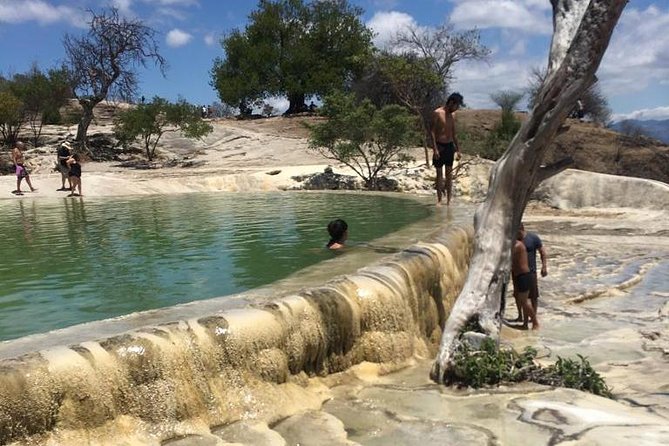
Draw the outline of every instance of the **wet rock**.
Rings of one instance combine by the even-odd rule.
[[[286,446],[287,443],[281,435],[268,427],[265,423],[256,423],[245,421],[241,421],[212,430],[213,434],[225,441],[245,444],[257,446]]]
[[[231,444],[227,443],[215,436],[191,435],[190,435],[176,439],[170,440],[163,442],[161,446],[226,446]]]
[[[291,177],[292,179],[302,184],[297,187],[297,189],[312,190],[357,190],[363,187],[355,176],[343,175],[334,173],[331,167],[326,167],[323,173]]]
[[[324,445],[335,446],[351,446],[357,444],[347,440],[347,434],[344,428],[344,424],[334,416],[324,412],[316,411],[310,411],[287,418],[274,426],[274,430],[281,434],[288,444],[293,445],[299,444],[301,446],[320,446]]]
[[[334,399],[324,405],[324,409],[331,413],[335,414],[343,421],[350,439],[366,445],[417,445],[424,446],[452,444],[483,445],[492,444],[493,434],[479,427],[454,424],[449,419],[436,420],[440,415],[430,418],[415,419],[414,417],[405,417],[395,412],[391,412],[369,400],[364,399],[344,401]],[[403,397],[407,400],[414,397],[407,392]]]

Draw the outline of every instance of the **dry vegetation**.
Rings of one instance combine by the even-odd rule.
[[[669,146],[653,139],[642,137],[633,138],[595,124],[586,122],[582,123],[575,119],[568,119],[565,124],[570,127],[568,131],[557,137],[547,155],[545,162],[550,163],[570,155],[574,160],[573,168],[582,170],[619,175],[646,178],[669,183]],[[475,135],[483,135],[492,130],[500,118],[501,112],[494,110],[464,110],[458,113],[459,124],[462,129]],[[523,113],[518,113],[519,119],[524,120],[527,115]],[[467,146],[462,148],[467,152]]]

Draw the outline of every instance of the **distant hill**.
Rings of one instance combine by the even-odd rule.
[[[630,136],[590,122],[580,122],[576,119],[567,119],[565,125],[570,129],[555,138],[544,159],[547,164],[569,157],[574,159],[573,168],[587,171],[651,179],[669,183],[669,144],[641,135]],[[501,117],[500,110],[482,110],[466,109],[458,112],[458,126],[472,134],[478,134],[479,139],[492,130]],[[520,113],[516,115],[522,120],[526,119],[527,114]],[[468,147],[461,141],[465,154]]]
[[[669,119],[663,120],[641,120],[629,119],[613,123],[608,127],[622,133],[628,133],[628,129],[638,129],[646,136],[654,138],[667,144],[669,144]]]

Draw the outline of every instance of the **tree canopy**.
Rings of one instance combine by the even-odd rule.
[[[393,162],[405,162],[411,160],[406,151],[416,140],[415,132],[416,124],[415,119],[404,107],[397,105],[387,105],[379,109],[368,99],[358,102],[353,94],[346,94],[339,92],[326,97],[320,113],[327,118],[325,122],[311,126],[310,147],[327,158],[338,161],[348,166],[362,178],[367,188],[376,189],[378,185],[378,176],[389,168]]]
[[[197,106],[190,104],[183,100],[172,103],[160,97],[154,97],[150,103],[143,103],[120,113],[114,121],[114,133],[121,144],[126,145],[140,138],[143,144],[148,161],[154,160],[157,146],[162,136],[167,132],[178,131],[187,138],[200,138],[212,132],[213,128],[210,124],[202,120],[201,113]]]
[[[38,146],[42,128],[44,124],[54,124],[60,122],[59,108],[71,97],[71,90],[69,86],[67,70],[63,68],[53,68],[44,73],[35,63],[27,72],[14,74],[11,78],[6,79],[0,76],[0,136],[5,144],[14,144],[23,126],[28,123],[33,136],[33,145]]]
[[[270,95],[285,95],[291,102],[287,114],[306,110],[305,97],[312,95],[323,96],[337,89],[343,88],[352,74],[360,71],[372,50],[372,32],[365,27],[360,18],[362,9],[350,5],[347,0],[318,1],[290,0],[260,0],[257,9],[251,13],[247,27],[243,30],[234,30],[220,42],[226,57],[215,59],[211,73],[212,83],[224,103],[241,108],[240,113],[249,113],[251,107]]]

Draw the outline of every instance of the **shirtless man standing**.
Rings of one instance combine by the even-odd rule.
[[[524,231],[518,230],[512,250],[512,274],[514,289],[514,296],[522,308],[524,317],[523,326],[524,330],[528,328],[528,320],[532,318],[532,329],[535,330],[539,328],[539,324],[534,310],[529,298],[532,281],[527,252],[525,244],[523,243]]]
[[[12,151],[12,160],[15,165],[17,181],[16,185],[16,189],[12,192],[16,195],[23,195],[23,192],[21,190],[21,181],[25,178],[26,182],[30,188],[31,191],[36,191],[37,189],[33,187],[30,178],[28,171],[25,166],[24,156],[22,151],[26,146],[21,142],[16,142],[15,146]]]
[[[445,105],[436,109],[433,113],[432,122],[433,156],[433,164],[436,169],[437,206],[441,205],[442,198],[445,191],[447,199],[447,206],[450,202],[452,193],[452,169],[454,158],[459,160],[461,155],[455,132],[455,121],[453,113],[459,109],[463,104],[463,96],[458,93],[453,93],[448,98]]]

